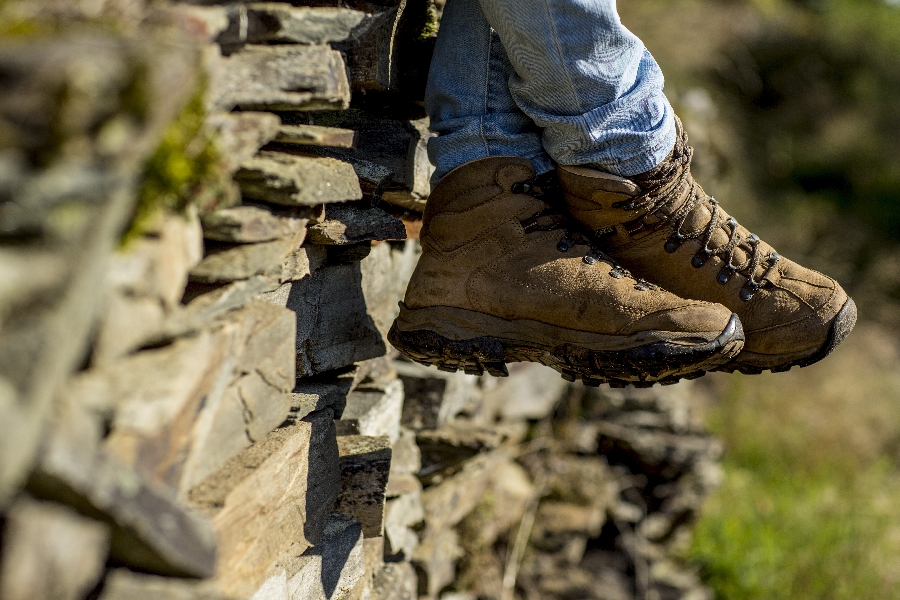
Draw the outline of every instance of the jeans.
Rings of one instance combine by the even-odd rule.
[[[553,168],[553,163],[590,166],[621,176],[637,175],[654,167],[666,157],[675,143],[674,113],[663,92],[663,73],[641,41],[621,24],[614,0],[448,0],[443,14],[425,95],[425,106],[436,136],[428,142],[429,157],[436,167],[433,184],[455,167],[486,156],[513,155],[532,159],[539,175]]]

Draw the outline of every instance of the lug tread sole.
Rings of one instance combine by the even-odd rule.
[[[486,336],[460,341],[453,340],[427,328],[402,332],[395,322],[388,335],[389,342],[411,360],[449,372],[463,371],[468,374],[479,375],[508,376],[507,362],[537,362],[557,370],[566,381],[581,380],[584,385],[595,387],[605,383],[613,387],[650,387],[657,383],[668,385],[676,383],[682,379],[695,379],[729,361],[738,354],[743,345],[743,331],[737,316],[733,315],[723,333],[711,342],[688,347],[666,342],[656,342],[624,350],[608,351],[589,350],[570,344],[562,344],[552,348],[542,348],[526,342]]]

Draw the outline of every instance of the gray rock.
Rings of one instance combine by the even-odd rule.
[[[393,451],[390,475],[387,492],[388,498],[419,491],[422,487],[415,475],[421,468],[421,454],[416,442],[415,433],[401,426],[399,435],[392,447]]]
[[[271,42],[287,42],[305,44],[320,44],[343,41],[349,37],[353,29],[371,17],[365,13],[344,8],[322,7],[294,7],[287,4],[271,2],[256,2],[229,7],[229,25],[216,40],[222,45],[245,44],[255,44]]]
[[[387,501],[385,515],[385,536],[388,543],[386,553],[390,555],[399,555],[408,560],[413,554],[419,543],[418,535],[413,528],[421,523],[424,518],[424,513],[421,502],[421,493],[413,492]]]
[[[215,79],[211,94],[215,107],[227,110],[237,105],[246,110],[314,110],[345,109],[349,106],[350,90],[343,59],[340,53],[325,45],[302,46],[298,45],[256,46],[250,45],[223,59],[220,66],[221,74]]]
[[[420,597],[437,598],[441,590],[456,580],[456,562],[463,556],[464,552],[459,543],[458,533],[452,529],[445,529],[423,539],[421,543],[416,549],[413,556],[413,563],[419,575],[419,581],[418,592]]]
[[[400,431],[400,417],[403,404],[403,384],[396,379],[381,386],[371,386],[359,387],[346,396],[346,407],[340,419],[336,424],[339,435],[387,436],[392,445],[397,441]]]
[[[281,281],[285,282],[298,281],[310,275],[327,264],[328,256],[327,247],[312,245],[308,245],[297,249],[286,257],[282,264]]]
[[[286,306],[297,314],[297,377],[305,377],[346,366],[355,362],[383,355],[387,350],[381,334],[368,314],[365,299],[361,288],[362,280],[359,264],[349,264],[324,267],[305,279],[290,284]]]
[[[139,599],[166,600],[226,600],[224,596],[211,589],[209,585],[204,583],[180,578],[169,578],[153,575],[133,572],[128,570],[119,568],[111,571],[106,578],[99,600],[135,600]]]
[[[207,577],[214,573],[216,541],[208,520],[184,508],[172,498],[171,490],[142,477],[136,472],[95,449],[98,422],[72,411],[62,413],[55,422],[52,433],[45,444],[40,460],[28,483],[28,491],[36,497],[70,505],[82,514],[111,525],[110,557],[132,567],[174,576]]]
[[[403,383],[406,400],[404,404],[402,421],[404,426],[415,430],[428,429],[438,429],[462,411],[468,404],[472,398],[478,378],[460,373],[448,373],[414,363],[396,360],[394,367]]]
[[[242,163],[254,156],[260,148],[277,136],[281,125],[281,120],[277,115],[266,112],[246,112],[214,113],[207,117],[206,125],[218,134],[215,141],[223,157],[223,165],[228,173],[234,173]]]
[[[377,208],[364,208],[353,206],[332,205],[325,208],[325,220],[310,226],[308,235],[311,243],[329,245],[340,245],[355,244],[366,241],[377,240],[402,240],[406,238],[406,229],[400,220]]]
[[[81,600],[101,577],[109,548],[109,527],[104,523],[82,517],[72,510],[57,504],[39,502],[26,498],[18,498],[4,515],[3,552],[0,564],[0,595],[7,600]]]
[[[496,428],[479,427],[469,422],[460,420],[445,424],[442,428],[435,430],[421,430],[416,433],[416,443],[421,452],[422,467],[418,474],[419,478],[426,484],[448,476],[458,471],[467,460],[477,455],[499,447],[506,437],[503,431]]]
[[[504,420],[538,420],[548,416],[569,388],[568,384],[558,376],[556,372],[540,364],[522,362],[509,365],[509,377],[501,379],[493,377],[482,384],[483,393],[479,410],[480,418],[487,421]]]
[[[280,285],[278,280],[262,276],[257,276],[244,280],[237,281],[221,286],[204,286],[195,283],[194,289],[197,293],[191,295],[186,306],[176,311],[167,318],[159,337],[149,340],[157,343],[194,334],[204,328],[208,328],[231,311],[242,308],[256,298],[260,299],[267,294],[274,293]]]
[[[315,146],[322,146],[340,148],[355,148],[357,141],[357,135],[355,131],[349,129],[312,125],[283,125],[274,140],[279,143]]]
[[[288,550],[301,554],[320,540],[333,504],[341,485],[337,448],[334,441],[333,413],[327,410],[314,413],[292,426],[276,429],[265,438],[229,461],[218,471],[189,494],[191,504],[211,515],[219,542],[219,555],[215,587],[223,593],[237,596],[254,594],[268,578],[272,565]]]
[[[351,436],[338,437],[341,474],[341,491],[335,504],[334,512],[354,517],[362,523],[365,538],[381,537],[383,533],[385,501],[385,491],[390,470],[391,450],[389,440],[385,437]]]
[[[375,577],[371,600],[417,600],[417,578],[414,568],[408,563],[387,563],[379,570]]]
[[[244,162],[235,177],[245,198],[291,206],[310,206],[318,204],[361,199],[362,195],[357,177],[350,164],[333,158],[317,156],[289,154],[282,152],[264,151]]]
[[[343,412],[346,402],[347,394],[351,383],[349,379],[336,379],[334,383],[299,381],[292,394],[292,405],[285,424],[288,424],[300,420],[310,413],[328,408],[334,411],[336,417]]]

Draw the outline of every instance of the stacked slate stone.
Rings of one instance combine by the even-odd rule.
[[[428,189],[427,132],[420,101],[430,45],[427,1],[195,2],[9,0],[1,5],[0,74],[0,504],[0,598],[7,600],[257,600],[563,597],[610,598],[694,598],[704,593],[694,577],[669,559],[714,479],[717,447],[690,419],[682,385],[668,390],[585,391],[537,364],[512,365],[507,380],[440,372],[400,359],[385,339],[420,251],[415,236]]]

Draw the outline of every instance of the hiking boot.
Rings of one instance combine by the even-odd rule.
[[[428,199],[421,232],[422,255],[410,280],[401,310],[390,331],[389,340],[401,353],[420,363],[437,365],[441,370],[506,376],[506,362],[537,361],[558,370],[570,382],[580,377],[587,386],[600,384],[649,386],[656,382],[673,383],[682,377],[695,377],[732,359],[741,349],[743,336],[739,319],[721,305],[682,299],[634,277],[592,246],[587,238],[570,229],[557,192],[554,208],[545,176],[537,180],[530,160],[513,157],[490,157],[465,164],[445,176]]]
[[[814,363],[828,355],[848,334],[856,322],[856,306],[835,280],[788,260],[735,221],[693,179],[690,172],[691,151],[679,120],[678,139],[672,152],[657,168],[632,178],[623,178],[585,167],[558,167],[558,176],[570,214],[593,232],[595,241],[615,259],[638,275],[682,297],[720,303],[739,315],[747,339],[737,358],[717,370],[755,374],[768,369],[778,372]]]

